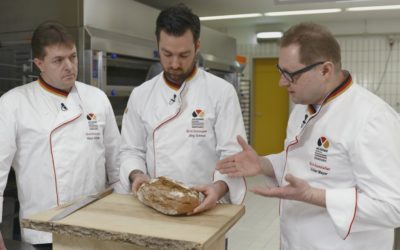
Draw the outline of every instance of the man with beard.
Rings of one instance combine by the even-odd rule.
[[[240,134],[245,138],[245,131],[237,95],[232,85],[224,80],[206,72],[196,67],[196,59],[198,55],[200,46],[200,19],[195,15],[185,5],[177,5],[162,11],[157,18],[156,33],[161,64],[164,71],[132,91],[122,124],[121,165],[121,183],[125,186],[130,188],[134,194],[142,183],[159,176],[165,176],[193,187],[204,194],[204,201],[191,213],[198,213],[214,207],[218,201],[239,204],[243,202],[246,190],[244,178],[232,178],[215,171],[216,162],[234,152],[240,152],[240,147],[234,139],[236,134]]]
[[[25,85],[17,87],[4,94],[0,100],[0,216],[3,206],[3,195],[11,165],[15,171],[20,205],[20,219],[28,216],[63,204],[81,197],[101,191],[109,185],[119,186],[119,154],[120,136],[111,105],[105,93],[95,87],[76,81],[78,70],[78,63],[77,52],[74,39],[64,26],[56,22],[43,22],[33,33],[31,45],[34,62],[41,72],[39,78],[35,81]],[[52,234],[29,229],[21,229],[21,235],[23,241],[36,245],[36,249],[51,249]],[[4,248],[0,235],[0,249]]]

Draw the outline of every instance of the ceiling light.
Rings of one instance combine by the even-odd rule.
[[[247,13],[249,14],[244,14],[230,15],[212,16],[210,16],[200,17],[201,22],[202,21],[216,20],[229,19],[233,19],[246,18],[259,17],[263,15],[260,13]]]
[[[364,11],[381,10],[387,10],[400,9],[400,5],[388,5],[384,6],[377,6],[359,7],[355,7],[347,8],[344,10],[349,11]]]
[[[264,13],[265,16],[279,16],[298,15],[317,14],[334,13],[343,11],[339,8],[335,8],[331,9],[324,9],[306,10],[289,11],[271,12]]]
[[[260,32],[258,33],[257,34],[257,39],[277,39],[282,37],[283,33],[281,32]]]

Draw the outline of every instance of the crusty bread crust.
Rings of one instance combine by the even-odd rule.
[[[152,180],[148,183],[143,183],[139,188],[137,192],[138,199],[147,206],[151,207],[160,212],[167,215],[179,215],[186,214],[193,211],[201,202],[199,196],[199,192],[183,185],[182,183],[175,181],[165,177],[159,177]]]

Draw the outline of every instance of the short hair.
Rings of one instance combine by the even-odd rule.
[[[75,40],[73,37],[62,24],[54,21],[47,21],[42,23],[37,27],[33,33],[31,43],[33,58],[37,58],[42,59],[45,57],[45,47],[49,46],[54,45],[60,44],[72,47],[75,45]]]
[[[193,40],[195,43],[199,40],[200,34],[200,21],[199,17],[192,12],[193,11],[183,4],[179,4],[168,8],[160,12],[156,22],[156,33],[157,41],[159,41],[161,31],[163,31],[170,35],[176,36],[180,36],[184,34],[189,28],[193,35]]]
[[[314,23],[301,23],[294,26],[285,32],[281,40],[280,47],[284,48],[290,45],[295,44],[299,45],[299,52],[300,62],[306,65],[314,63],[318,61],[325,60],[331,61],[335,66],[335,70],[337,71],[341,70],[341,55],[340,46],[337,41],[332,34],[332,33],[322,26]]]

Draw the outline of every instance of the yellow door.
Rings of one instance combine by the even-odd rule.
[[[254,105],[253,110],[254,114],[252,140],[252,145],[259,155],[265,155],[282,151],[284,147],[284,141],[286,133],[286,129],[289,112],[289,100],[288,94],[285,88],[282,88],[278,86],[280,76],[276,69],[278,58],[261,58],[253,60],[253,74],[254,80],[253,91]]]

